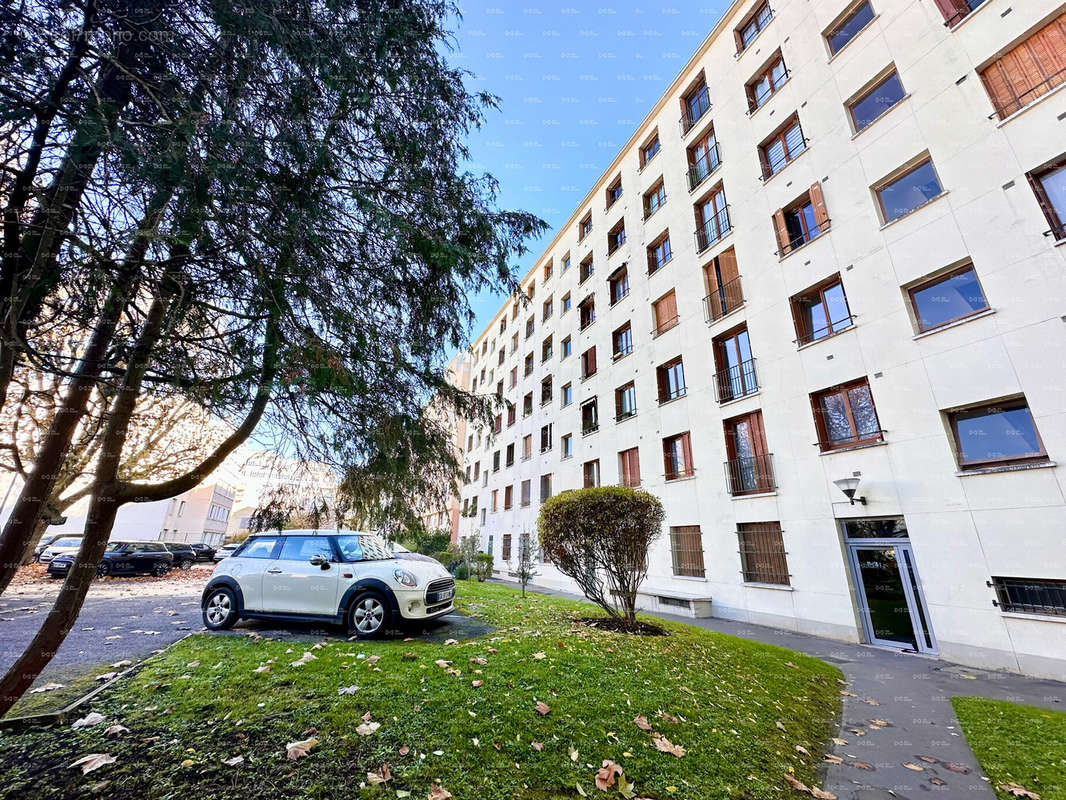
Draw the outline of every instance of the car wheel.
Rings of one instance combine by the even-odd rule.
[[[236,597],[231,589],[224,587],[218,587],[210,592],[202,606],[202,613],[204,625],[210,630],[218,630],[231,628],[237,622],[237,608]]]
[[[192,566],[194,562],[190,559],[183,559],[179,564],[180,569],[185,570],[189,570]]]
[[[111,565],[108,561],[104,561],[99,564],[97,568],[96,573],[98,577],[108,577],[111,573]]]
[[[170,566],[163,562],[157,562],[151,566],[151,574],[156,577],[162,577],[166,575],[170,568]]]
[[[367,591],[357,596],[349,608],[348,619],[348,629],[360,639],[375,638],[383,634],[389,625],[391,614],[385,598],[377,592]]]

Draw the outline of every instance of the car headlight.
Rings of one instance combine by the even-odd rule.
[[[394,570],[394,579],[399,583],[405,586],[413,587],[417,585],[417,580],[410,572],[398,568]]]

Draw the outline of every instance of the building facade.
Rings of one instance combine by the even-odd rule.
[[[594,484],[638,484],[662,498],[667,517],[640,600],[646,608],[733,618],[930,654],[961,663],[1062,678],[1066,664],[1066,419],[1066,5],[1048,0],[1009,4],[1007,0],[740,0],[732,5],[522,282],[527,301],[508,301],[471,347],[470,389],[501,394],[510,404],[491,430],[467,432],[460,535],[477,535],[504,571],[534,534],[539,502],[554,492]],[[569,581],[545,563],[536,582],[566,588]]]
[[[237,489],[227,483],[215,482],[205,482],[191,490],[169,500],[159,535],[161,541],[196,543],[200,541],[216,548],[224,543]]]
[[[448,497],[442,504],[436,499],[422,503],[420,514],[421,521],[426,528],[432,530],[449,531],[452,544],[458,541],[460,517],[461,513],[460,498],[446,488],[441,492]],[[464,453],[464,445],[467,435],[467,421],[445,403],[435,398],[427,404],[425,415],[445,429],[451,431],[451,443],[456,458],[462,460]],[[469,353],[461,352],[454,357],[447,367],[447,379],[454,385],[466,387],[470,384],[471,377],[470,372],[472,359]]]

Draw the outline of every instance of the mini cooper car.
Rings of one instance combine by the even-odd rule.
[[[41,553],[38,558],[39,563],[48,563],[57,556],[62,555],[68,555],[72,556],[76,555],[81,546],[82,536],[65,535],[54,539]]]
[[[250,537],[231,556],[220,562],[202,594],[203,622],[208,629],[215,630],[231,627],[240,618],[259,618],[331,622],[344,625],[359,638],[373,638],[405,620],[422,621],[436,618],[454,611],[455,582],[451,575],[438,563],[397,560],[384,540],[374,534],[344,530],[335,532],[285,531],[279,534],[261,534]]]
[[[184,570],[189,569],[197,560],[197,552],[189,545],[185,543],[169,542],[164,542],[164,546],[173,556],[173,564],[178,567]]]
[[[149,574],[162,578],[171,568],[175,557],[159,541],[110,541],[97,568],[97,576]],[[63,577],[68,573],[75,559],[75,554],[57,555],[50,561],[47,572],[54,577]]]
[[[42,536],[35,547],[33,558],[34,562],[40,562],[42,553],[54,542],[68,534],[46,534]]]

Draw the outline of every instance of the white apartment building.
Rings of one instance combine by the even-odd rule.
[[[1059,0],[738,0],[729,9],[522,281],[529,303],[508,300],[472,346],[471,389],[499,393],[511,404],[492,430],[467,433],[461,535],[477,535],[503,570],[514,563],[523,535],[535,536],[538,503],[550,493],[593,484],[638,484],[663,500],[667,528],[654,547],[641,600],[646,607],[731,618],[939,656],[951,661],[1059,678],[1066,676],[1066,353],[1066,8]],[[569,589],[569,581],[545,563],[536,582]]]

